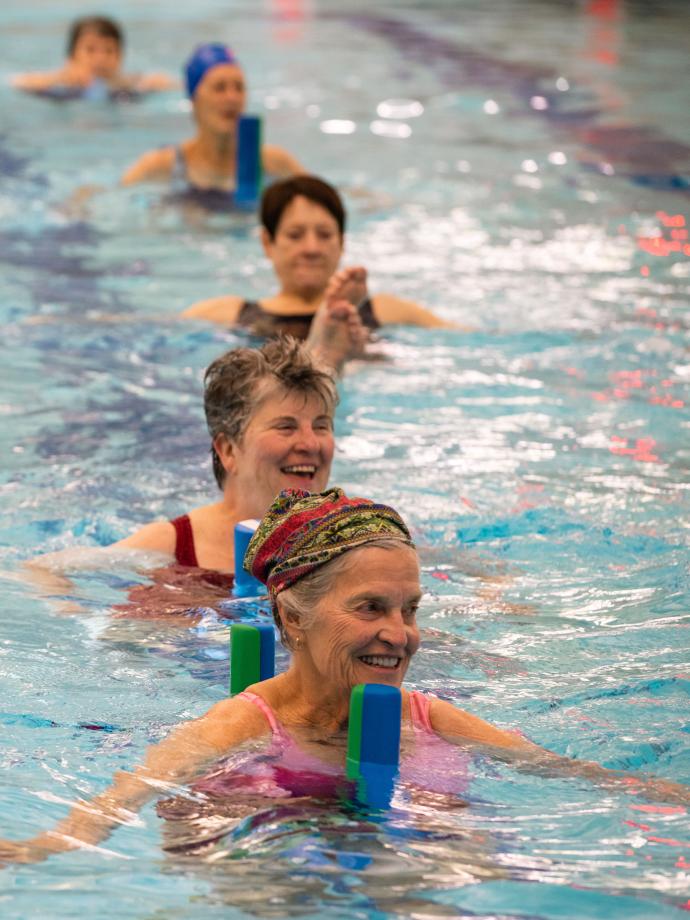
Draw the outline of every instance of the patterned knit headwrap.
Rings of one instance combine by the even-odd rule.
[[[392,538],[412,547],[411,536],[403,520],[393,508],[362,498],[348,498],[340,488],[335,487],[320,493],[312,493],[300,490],[285,490],[280,493],[262,520],[250,542],[245,555],[244,568],[267,586],[272,598],[315,569],[349,550],[383,537]]]

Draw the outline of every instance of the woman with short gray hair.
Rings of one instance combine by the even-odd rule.
[[[286,337],[269,342],[259,349],[236,348],[220,356],[206,369],[204,403],[211,444],[212,468],[222,497],[171,520],[154,521],[111,547],[165,553],[179,566],[206,570],[209,583],[226,593],[233,585],[234,557],[233,529],[240,520],[261,518],[279,492],[287,487],[319,492],[327,486],[334,450],[333,422],[338,396],[331,370],[320,363],[306,345]],[[76,558],[73,549],[39,557],[26,564],[35,585],[45,587],[50,594],[65,594],[58,583],[68,568],[91,567],[97,558]]]

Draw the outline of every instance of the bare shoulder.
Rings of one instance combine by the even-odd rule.
[[[270,733],[270,726],[259,708],[248,700],[239,697],[219,701],[201,718],[190,724],[198,734],[200,741],[220,751],[227,750],[247,740],[258,739]]]
[[[403,299],[387,293],[381,293],[371,297],[374,315],[378,322],[383,325],[390,324],[402,324],[415,325],[430,328],[454,328],[453,325],[440,318],[426,308],[415,302]]]
[[[175,158],[175,148],[171,146],[150,151],[142,155],[123,175],[121,181],[122,185],[134,184],[143,181],[169,178],[172,172]]]
[[[464,740],[498,747],[519,749],[533,746],[518,734],[502,730],[478,717],[456,707],[445,701],[433,699],[430,706],[430,718],[432,726],[436,732],[451,740],[459,741]]]
[[[156,551],[170,555],[174,555],[176,542],[176,530],[170,521],[157,521],[146,525],[130,536],[113,544],[118,547]]]
[[[282,178],[307,172],[304,167],[294,156],[284,149],[275,145],[269,145],[267,144],[262,146],[262,164],[265,172],[271,175],[277,176]]]
[[[242,297],[235,295],[225,295],[197,302],[183,311],[182,316],[186,318],[202,319],[226,325],[231,325],[237,322],[243,301]]]
[[[136,771],[149,776],[192,779],[198,776],[199,770],[203,765],[243,743],[252,739],[260,739],[270,731],[268,724],[258,709],[246,700],[237,698],[223,700],[215,704],[205,715],[181,724],[164,740],[148,749],[144,766]]]

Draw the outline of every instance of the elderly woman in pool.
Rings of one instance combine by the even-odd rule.
[[[421,639],[415,617],[421,597],[418,558],[405,523],[392,508],[364,499],[347,497],[338,488],[317,494],[289,490],[279,495],[260,524],[248,548],[244,566],[267,585],[281,637],[293,654],[288,670],[212,707],[205,716],[177,728],[169,738],[149,748],[143,765],[118,775],[110,788],[87,803],[76,806],[56,829],[25,842],[1,842],[0,858],[31,861],[85,844],[96,844],[167,783],[193,782],[197,792],[269,797],[269,801],[312,794],[322,797],[326,790],[344,787],[344,749],[336,743],[347,726],[351,689],[359,683],[379,683],[400,687]],[[453,762],[437,756],[439,745],[477,745],[532,769],[574,775],[667,801],[690,802],[690,789],[666,781],[626,777],[590,763],[574,761],[548,753],[517,734],[504,731],[449,703],[414,691],[403,690],[401,777],[404,781],[410,760],[420,760],[426,749],[426,778],[431,788],[438,780],[438,765]],[[240,764],[218,767],[199,780],[209,766],[245,742],[268,742],[269,748]]]
[[[153,551],[174,558],[178,568],[173,572],[163,569],[163,583],[173,585],[171,598],[177,610],[186,601],[179,596],[181,586],[191,591],[220,590],[224,597],[232,585],[234,524],[244,519],[260,519],[282,488],[324,489],[327,485],[334,451],[333,419],[338,397],[334,380],[328,369],[320,364],[306,346],[291,339],[277,339],[258,349],[240,348],[227,352],[206,368],[204,404],[211,445],[213,470],[221,498],[169,521],[154,521],[114,545],[111,549]],[[71,590],[62,573],[102,566],[104,549],[72,549],[38,557],[25,565],[32,582],[45,596],[58,598]],[[131,600],[154,608],[166,606],[164,597],[142,597],[143,585]],[[69,602],[57,601],[63,612],[75,612]],[[187,568],[201,569],[194,586]]]
[[[319,307],[329,296],[347,300],[357,308],[363,325],[370,331],[385,325],[398,323],[430,327],[447,327],[451,325],[416,303],[385,293],[368,295],[366,270],[359,266],[337,270],[344,249],[346,215],[342,200],[335,188],[317,177],[301,175],[275,183],[264,192],[260,210],[263,248],[273,267],[279,286],[277,293],[260,301],[248,301],[237,295],[226,295],[199,302],[188,309],[183,315],[229,325],[239,325],[268,336],[278,330],[305,339]]]
[[[195,135],[178,146],[169,146],[146,153],[126,171],[122,178],[122,184],[129,185],[148,180],[171,180],[192,189],[233,192],[236,182],[236,156],[237,124],[246,104],[246,88],[244,74],[237,60],[229,48],[221,44],[212,43],[198,46],[185,67],[186,84],[197,129]],[[299,162],[286,151],[273,145],[263,145],[261,153],[264,172],[277,176],[286,176],[304,171]]]

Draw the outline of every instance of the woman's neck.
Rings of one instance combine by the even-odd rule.
[[[222,500],[218,503],[220,513],[227,516],[237,522],[249,519],[261,519],[267,511],[268,504],[258,503],[256,496],[252,494],[250,488],[243,488],[229,477],[225,484]]]
[[[221,175],[230,175],[234,176],[236,168],[236,134],[217,134],[199,128],[197,135],[191,140],[186,142],[184,146],[185,155],[188,165],[217,173]]]
[[[193,530],[195,547],[197,559],[201,567],[231,572],[234,568],[234,529],[236,524],[243,520],[260,518],[264,512],[257,513],[258,509],[253,505],[236,497],[232,489],[225,488],[223,498],[219,501],[193,510],[190,514]]]
[[[330,691],[325,687],[322,675],[311,674],[308,668],[301,667],[302,663],[293,661],[288,671],[276,678],[275,701],[271,701],[279,716],[281,722],[285,725],[312,730],[315,734],[327,737],[346,728],[348,721],[350,698],[349,690],[335,687]]]

